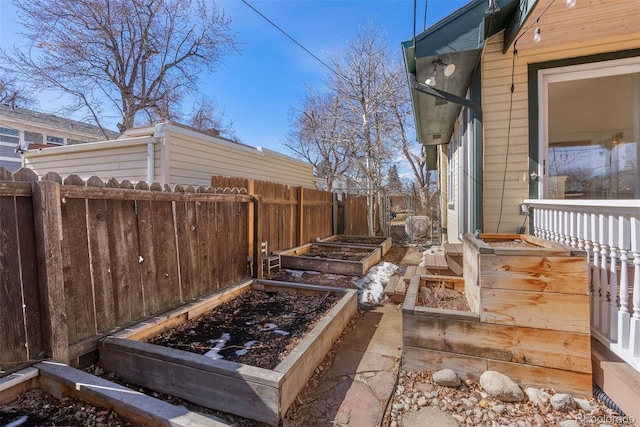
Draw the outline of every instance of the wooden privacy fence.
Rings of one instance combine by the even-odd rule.
[[[100,337],[113,330],[176,306],[181,303],[229,286],[247,276],[247,260],[249,208],[255,199],[237,188],[234,194],[219,194],[210,187],[187,187],[163,188],[158,184],[139,183],[134,187],[130,182],[111,180],[105,183],[93,176],[85,182],[77,176],[70,176],[63,182],[57,174],[47,174],[40,182],[33,172],[23,169],[13,175],[0,168],[0,331],[0,371],[20,363],[48,356],[64,362],[92,351]]]
[[[314,241],[318,238],[324,238],[334,234],[333,221],[333,194],[326,191],[291,186],[264,181],[242,178],[235,178],[219,176],[212,176],[211,187],[224,188],[246,188],[249,195],[254,195],[257,199],[257,218],[253,219],[255,212],[250,210],[250,224],[256,224],[258,229],[249,231],[249,246],[253,249],[254,243],[251,239],[255,235],[260,242],[267,241],[269,252],[284,250]]]

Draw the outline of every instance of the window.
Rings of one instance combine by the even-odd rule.
[[[21,166],[21,157],[15,152],[19,142],[20,131],[12,128],[4,127],[0,126],[0,167],[1,167],[11,172],[18,170]]]
[[[43,136],[42,134],[33,132],[25,131],[24,133],[24,137],[25,141],[32,143],[37,143],[42,144],[43,142]]]
[[[64,145],[64,138],[60,137],[52,136],[48,135],[46,138],[47,143],[53,145]]]
[[[540,157],[542,161],[543,186],[541,197],[555,199],[640,199],[640,174],[638,170],[640,155],[638,144],[640,132],[640,57],[539,70],[540,87],[541,127],[539,133],[542,138]]]

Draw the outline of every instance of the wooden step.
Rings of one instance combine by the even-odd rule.
[[[593,373],[593,379],[603,390],[628,416],[633,417],[637,420],[640,420],[640,406],[637,405],[640,400],[640,373],[621,359],[596,339],[592,337],[591,342],[592,349],[591,354]]]
[[[446,259],[446,260],[448,267],[455,275],[460,276],[463,274],[463,268],[461,264],[457,262],[454,258],[448,255],[447,254]]]
[[[435,254],[433,255],[429,254],[424,256],[424,267],[428,270],[444,270],[448,269],[447,261],[445,255],[441,254]]]
[[[413,265],[408,265],[406,269],[403,277],[406,282],[410,281],[412,277],[416,274],[417,268],[419,266]]]
[[[396,286],[399,280],[400,280],[400,276],[394,275],[393,274],[384,289],[384,293],[385,295],[390,297],[394,295]]]
[[[462,244],[458,244],[446,243],[442,245],[444,246],[443,247],[446,255],[449,255],[454,257],[463,255],[463,248]]]

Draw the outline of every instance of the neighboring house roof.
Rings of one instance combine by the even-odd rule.
[[[528,11],[535,4],[535,0],[497,0],[499,9],[492,13],[488,13],[486,0],[474,0],[432,26],[412,40],[402,43],[406,69],[410,85],[418,141],[425,145],[447,144],[451,138],[455,121],[463,105],[481,115],[479,103],[465,99],[478,63],[486,38],[508,27],[519,27],[525,15],[524,8]],[[455,72],[445,78],[443,64],[455,64]],[[437,84],[429,86],[424,82],[435,74]]]
[[[4,104],[0,104],[0,117],[5,117],[13,120],[17,122],[26,123],[43,126],[47,128],[56,129],[77,134],[82,134],[100,139],[104,139],[105,135],[101,129],[97,126],[79,121],[68,119],[51,114],[23,108],[9,106]],[[109,130],[105,130],[107,136],[111,139],[117,138],[119,134]]]

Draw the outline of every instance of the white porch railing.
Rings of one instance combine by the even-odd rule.
[[[600,341],[638,371],[640,371],[640,200],[524,200],[533,211],[532,231],[535,236],[574,247],[588,252],[591,298],[591,328],[593,336]]]

